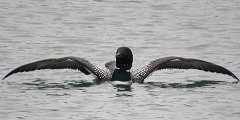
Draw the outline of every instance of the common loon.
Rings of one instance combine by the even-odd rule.
[[[79,70],[87,75],[91,74],[95,76],[97,82],[110,81],[129,81],[134,82],[143,83],[145,78],[146,78],[153,72],[158,70],[167,69],[194,69],[225,74],[231,76],[239,81],[239,80],[232,72],[225,68],[216,64],[201,60],[197,59],[179,57],[173,56],[160,58],[152,61],[146,66],[140,69],[135,70],[131,70],[133,61],[133,55],[131,50],[127,47],[119,47],[116,52],[116,61],[111,61],[106,63],[105,66],[108,69],[101,69],[95,66],[91,63],[83,58],[73,57],[64,57],[60,58],[46,59],[26,64],[19,67],[13,70],[9,73],[2,79],[4,79],[11,75],[15,73],[22,72],[27,72],[36,70],[47,69],[72,69]]]

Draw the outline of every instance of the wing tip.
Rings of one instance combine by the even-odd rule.
[[[1,79],[3,80],[9,76],[6,76]]]
[[[239,82],[238,76],[237,78],[235,75],[234,75],[231,76],[234,78]]]
[[[12,74],[9,74],[11,73],[8,74],[1,79],[3,80]]]
[[[228,69],[229,74],[227,74],[237,80],[238,83],[240,81],[238,77],[230,71]]]

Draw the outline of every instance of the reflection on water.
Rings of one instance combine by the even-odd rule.
[[[31,82],[26,82],[21,84],[26,85],[32,86],[35,88],[32,88],[32,89],[36,88],[34,89],[81,89],[85,87],[90,87],[94,85],[99,85],[98,83],[94,82],[90,82],[86,80],[67,80],[62,83],[63,82],[56,83],[52,83],[47,80],[41,79],[38,78],[38,79]],[[127,85],[117,84],[118,85],[113,85],[114,88],[118,91],[131,91],[132,89],[131,85]]]
[[[191,83],[173,83],[157,82],[147,82],[146,84],[153,86],[156,86],[162,88],[192,88],[199,87],[210,86],[215,84],[219,84],[223,82],[224,81],[216,81],[206,80],[202,80],[200,81],[194,81]]]
[[[67,80],[62,83],[51,83],[46,80],[40,79],[38,79],[31,82],[27,82],[23,83],[25,85],[34,86],[35,89],[80,89],[80,90],[85,87],[90,87],[97,84],[95,82],[91,82],[84,80]],[[176,83],[158,82],[147,82],[143,84],[148,85],[145,87],[151,87],[170,88],[193,88],[200,87],[211,86],[217,84],[223,83],[226,81],[220,81],[206,80],[203,80],[199,81],[188,81],[188,83]],[[127,85],[117,84],[118,85],[113,85],[114,89],[115,89],[120,92],[123,91],[132,91],[132,87],[131,85]],[[134,84],[139,84],[137,83],[136,83]]]
[[[73,80],[69,81],[65,81],[65,83],[68,83],[66,84],[72,87],[92,87],[90,86],[94,85],[96,84],[93,82],[89,82],[82,80],[79,81]]]
[[[94,82],[90,82],[82,80],[69,80],[65,81],[62,83],[50,83],[46,80],[40,79],[36,79],[38,80],[35,80],[31,82],[26,82],[22,84],[27,85],[28,85],[36,87],[38,89],[76,89],[80,88],[80,89],[84,87],[91,87],[91,86],[96,84]]]
[[[131,91],[132,89],[131,85],[127,85],[117,84],[119,85],[114,85],[114,86],[117,90],[118,91]]]

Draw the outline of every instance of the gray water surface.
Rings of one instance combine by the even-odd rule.
[[[38,60],[55,57],[74,56],[85,58],[101,68],[105,63],[114,59],[115,50],[121,46],[127,46],[131,48],[134,54],[134,60],[133,69],[145,66],[152,60],[165,56],[178,56],[202,59],[221,65],[232,71],[236,76],[240,77],[240,1],[236,0],[143,0],[10,0],[0,0],[0,78],[4,77],[8,72],[21,65]],[[144,84],[138,84],[134,83],[129,91],[120,91],[108,83],[97,85],[92,83],[93,77],[74,70],[43,70],[32,72],[15,74],[0,82],[0,120],[7,120],[73,120],[86,119],[111,120],[128,119],[179,120],[238,120],[240,116],[240,84],[234,84],[234,79],[225,75],[194,70],[166,70],[154,72],[151,76],[146,79]]]

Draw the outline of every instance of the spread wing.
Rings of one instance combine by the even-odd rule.
[[[142,83],[147,76],[153,72],[157,70],[168,69],[194,69],[201,70],[209,72],[213,72],[225,74],[231,76],[239,81],[239,80],[232,72],[225,68],[221,66],[205,61],[197,59],[185,58],[172,56],[170,57],[166,57],[160,58],[150,62],[147,66],[141,69],[136,72],[134,72],[134,80],[136,80],[138,82]]]
[[[104,71],[98,68],[93,65],[88,61],[84,59],[76,57],[61,57],[63,58],[59,58],[47,59],[38,61],[23,65],[13,70],[9,73],[2,79],[4,79],[11,75],[15,73],[22,72],[27,72],[36,70],[47,69],[72,69],[79,70],[85,74],[87,75],[91,74],[91,73],[97,77],[97,78],[102,79],[102,73],[104,73]]]

